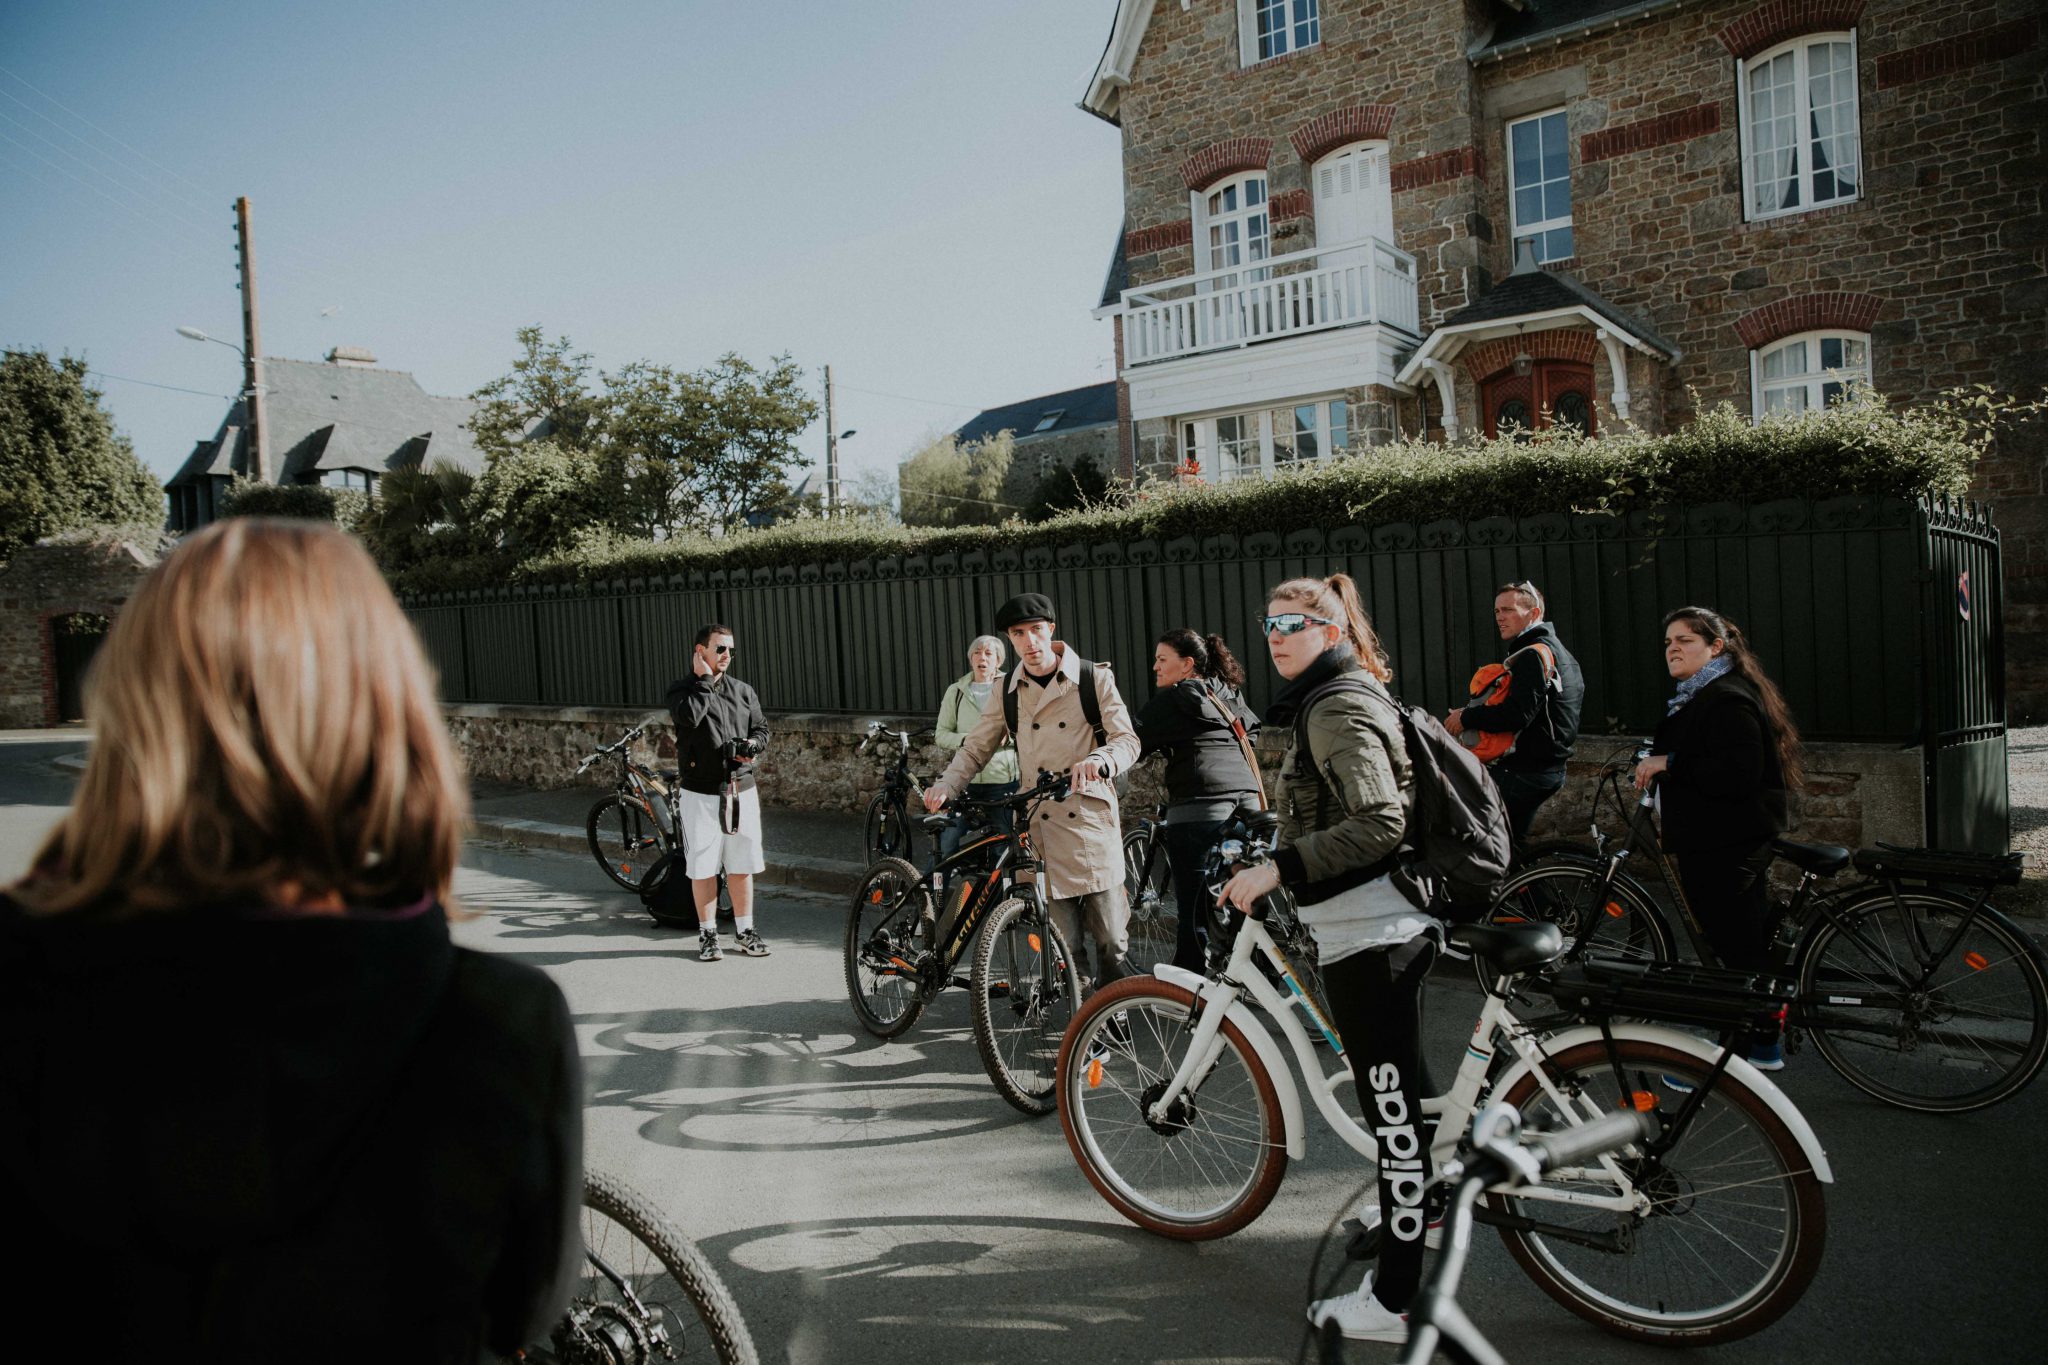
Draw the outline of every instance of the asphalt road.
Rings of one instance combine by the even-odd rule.
[[[1306,1275],[1329,1222],[1365,1178],[1354,1156],[1319,1125],[1272,1206],[1251,1229],[1216,1244],[1171,1244],[1131,1228],[1097,1198],[1073,1164],[1054,1119],[1027,1120],[992,1093],[972,1045],[964,994],[947,995],[907,1037],[884,1044],[858,1030],[844,998],[838,902],[810,893],[776,893],[759,910],[775,956],[701,965],[683,937],[656,928],[586,858],[481,845],[470,849],[457,891],[476,917],[457,929],[462,942],[534,961],[561,982],[575,1016],[587,1073],[587,1158],[628,1178],[699,1242],[728,1280],[768,1361],[1290,1361],[1302,1351]],[[1829,1240],[1819,1276],[1799,1307],[1762,1335],[1702,1354],[1717,1361],[2003,1361],[2038,1358],[2048,1319],[2037,1279],[2048,1243],[2048,1193],[2031,1164],[2048,1111],[2044,1086],[1992,1112],[1957,1118],[1916,1117],[1861,1098],[1807,1050],[1780,1077],[1827,1145],[1839,1182],[1828,1190]],[[1672,1353],[1607,1337],[1549,1302],[1482,1229],[1462,1300],[1513,1362],[1669,1361]],[[0,736],[0,881],[15,876],[65,798],[75,771],[60,763],[80,742]],[[1478,999],[1450,976],[1431,994],[1430,1045],[1440,1076],[1453,1069]],[[1347,1360],[1390,1360],[1394,1348],[1355,1346]]]

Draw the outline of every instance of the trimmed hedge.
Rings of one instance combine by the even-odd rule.
[[[432,561],[393,575],[399,591],[421,593],[520,582],[594,582],[712,567],[759,567],[1082,541],[1183,537],[1552,512],[1621,512],[1635,508],[1800,497],[1961,495],[1977,459],[2005,417],[2041,408],[1959,390],[1928,408],[1892,410],[1875,394],[1804,416],[1751,421],[1723,403],[1680,431],[1657,437],[1629,431],[1594,439],[1555,429],[1526,440],[1477,441],[1450,446],[1408,439],[1272,478],[1215,486],[1161,482],[1117,489],[1105,502],[1046,521],[960,528],[909,528],[872,518],[804,519],[720,538],[698,536],[661,542],[593,539],[571,550],[529,559],[483,555]]]
[[[224,502],[224,516],[264,516],[326,521],[352,530],[367,507],[367,498],[361,490],[336,488],[320,485],[262,483],[237,479],[228,490]]]

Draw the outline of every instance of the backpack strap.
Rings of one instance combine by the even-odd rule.
[[[1019,689],[1017,677],[1013,674],[1004,678],[1003,707],[1007,729],[1013,742],[1018,728],[1019,720]]]
[[[1208,701],[1224,719],[1240,748],[1253,778],[1261,810],[1267,810],[1271,807],[1255,752],[1250,742],[1247,729],[1238,714],[1226,705],[1214,689],[1206,681],[1198,683]]]
[[[1296,713],[1295,724],[1297,750],[1308,755],[1312,771],[1316,764],[1316,759],[1309,741],[1307,724],[1309,716],[1315,705],[1328,696],[1341,692],[1355,692],[1370,695],[1377,690],[1365,678],[1347,676],[1333,679],[1312,690],[1302,701]],[[1382,691],[1382,697],[1392,703]]]
[[[1103,723],[1100,702],[1095,690],[1095,670],[1099,665],[1084,658],[1079,665],[1079,692],[1084,715],[1092,730],[1095,748],[1107,746],[1108,738]],[[1005,678],[1003,702],[1006,725],[1014,741],[1019,725],[1019,691],[1013,674]]]
[[[1538,641],[1510,653],[1503,661],[1504,666],[1509,664],[1523,652],[1537,651],[1541,664],[1546,688],[1556,688],[1560,682],[1560,676],[1554,652],[1548,644],[1542,641]]]

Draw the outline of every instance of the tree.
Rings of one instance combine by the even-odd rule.
[[[406,567],[436,556],[468,554],[480,548],[473,533],[471,503],[478,477],[447,461],[437,460],[427,467],[416,464],[397,466],[378,479],[378,495],[357,521],[356,530],[379,563],[388,569]]]
[[[605,401],[589,388],[590,355],[573,351],[566,336],[546,344],[540,326],[528,326],[515,333],[523,353],[512,362],[512,371],[471,394],[479,405],[469,424],[477,445],[487,453],[509,450],[524,438],[549,438],[567,449],[588,450],[595,445],[605,423]]]
[[[759,370],[736,354],[728,354],[713,366],[682,378],[680,410],[695,429],[691,463],[699,524],[724,531],[734,530],[759,515],[781,508],[790,498],[789,476],[803,463],[794,439],[819,416],[819,403],[801,388],[802,372],[787,355],[774,357],[769,370]]]
[[[548,440],[537,440],[491,456],[469,499],[467,514],[486,547],[500,548],[526,558],[548,554],[606,534],[608,489],[599,469],[588,457]]]
[[[1067,465],[1054,465],[1041,477],[1029,498],[1023,516],[1029,522],[1045,521],[1064,512],[1084,508],[1104,501],[1110,492],[1109,483],[1091,456],[1079,456]]]
[[[65,357],[53,362],[45,351],[9,351],[0,357],[0,563],[38,539],[67,530],[95,525],[144,524],[160,527],[166,517],[161,485],[136,458],[129,438],[116,432],[100,392],[86,385],[87,365],[82,358]]]
[[[844,482],[841,489],[840,510],[845,514],[873,516],[892,521],[897,519],[898,478],[894,471],[869,467],[862,470],[851,479]]]
[[[1007,429],[985,439],[960,445],[952,434],[932,438],[899,469],[903,523],[918,526],[997,525],[1018,510],[1000,498],[1014,457],[1014,437]]]

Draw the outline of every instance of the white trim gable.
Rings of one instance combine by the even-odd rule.
[[[1114,124],[1117,120],[1117,110],[1121,89],[1129,84],[1156,0],[1119,0],[1110,36],[1080,104],[1083,109]]]

